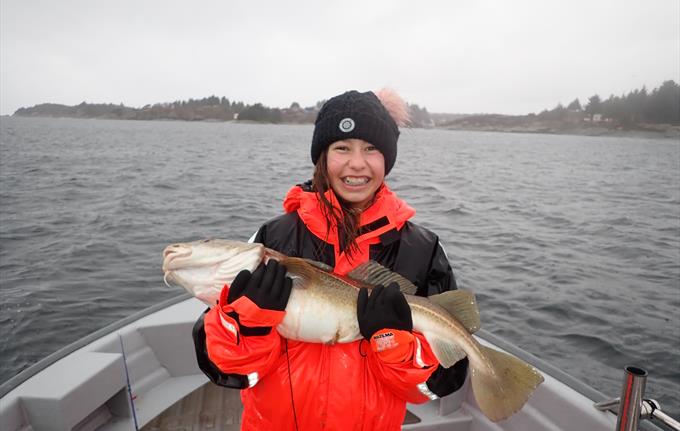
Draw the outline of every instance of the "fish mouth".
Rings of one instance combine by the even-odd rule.
[[[190,256],[192,253],[192,249],[181,244],[173,244],[165,248],[163,252],[163,262],[162,269],[166,274],[167,278],[167,272],[177,268],[172,268],[171,264],[176,260]]]

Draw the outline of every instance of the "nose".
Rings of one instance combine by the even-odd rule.
[[[348,162],[348,166],[353,169],[361,169],[366,166],[366,161],[364,156],[364,152],[360,149],[353,149],[350,154],[349,160]]]

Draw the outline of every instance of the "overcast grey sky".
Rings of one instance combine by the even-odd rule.
[[[0,114],[12,114],[16,109],[46,102],[74,105],[84,101],[92,103],[122,103],[136,108],[151,103],[215,96],[285,108],[295,101],[306,107],[348,89],[373,90],[387,85],[397,90],[408,102],[427,107],[430,112],[523,114],[565,104],[577,97],[584,103],[590,95],[619,95],[644,85],[651,90],[670,78],[680,83],[680,0],[572,0],[365,1],[139,1],[74,1],[0,0]]]

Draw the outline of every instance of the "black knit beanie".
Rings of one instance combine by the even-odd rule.
[[[333,143],[340,140],[354,138],[363,140],[373,145],[383,154],[385,161],[385,176],[389,173],[396,160],[399,131],[396,123],[384,106],[373,92],[362,93],[352,90],[330,99],[323,105],[316,118],[311,149],[312,162],[316,164],[322,152]]]

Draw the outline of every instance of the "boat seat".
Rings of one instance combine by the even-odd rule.
[[[70,430],[86,418],[90,414],[126,387],[122,355],[113,353],[87,352],[77,352],[54,364],[50,374],[38,374],[23,385],[19,394],[20,405],[33,429],[45,430]]]

